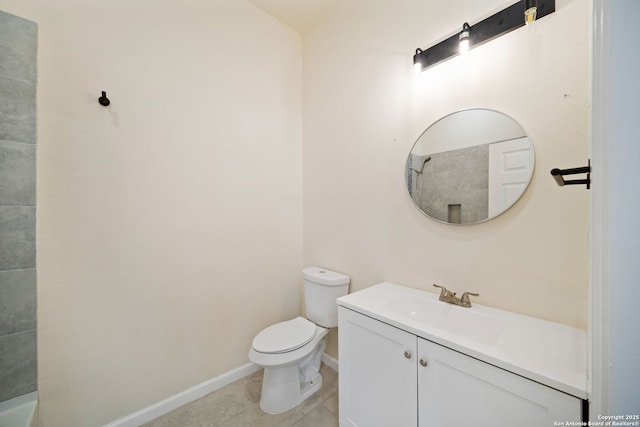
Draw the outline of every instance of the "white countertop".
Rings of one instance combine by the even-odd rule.
[[[423,338],[582,399],[588,399],[587,382],[587,346],[586,331],[564,325],[475,304],[469,309],[438,301],[438,295],[388,282],[384,282],[337,299],[338,305],[369,316]]]

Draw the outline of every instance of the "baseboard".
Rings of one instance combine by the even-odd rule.
[[[231,383],[241,379],[259,370],[259,367],[251,363],[248,363],[240,367],[230,371],[176,394],[140,410],[134,413],[107,424],[102,427],[137,427],[154,419],[164,415],[184,405],[201,398]]]
[[[322,356],[321,361],[326,365],[331,368],[335,371],[338,372],[338,359],[334,358],[334,357],[329,355],[325,352]]]
[[[247,364],[190,388],[167,398],[163,400],[103,426],[104,427],[137,427],[164,415],[184,405],[199,399],[231,383],[239,380],[261,369],[260,367],[251,363]],[[324,352],[321,359],[324,364],[337,372],[338,370],[338,360]]]

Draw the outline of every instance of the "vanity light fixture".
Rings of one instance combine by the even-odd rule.
[[[474,48],[522,26],[531,24],[535,19],[539,19],[555,11],[555,0],[521,0],[504,9],[473,25],[465,23],[462,30],[434,45],[425,50],[417,48],[414,57],[414,70],[418,73],[432,66],[459,54],[463,53],[463,41],[468,40],[469,50]]]

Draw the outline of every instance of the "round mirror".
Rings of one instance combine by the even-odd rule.
[[[525,132],[513,119],[499,112],[483,109],[471,109],[453,113],[442,118],[429,127],[417,140],[408,157],[405,170],[407,190],[414,204],[427,216],[437,221],[452,224],[474,224],[496,217],[513,205],[522,195],[530,182],[534,167],[534,149]]]

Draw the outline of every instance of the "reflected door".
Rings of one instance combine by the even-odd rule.
[[[530,150],[531,146],[527,137],[489,144],[489,218],[497,215],[516,202],[525,190],[532,175],[533,161]]]

